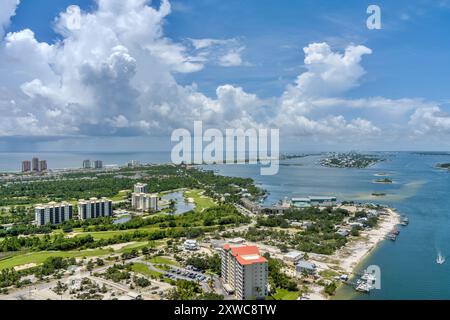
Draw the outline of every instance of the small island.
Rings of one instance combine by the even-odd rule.
[[[349,153],[333,153],[320,160],[320,164],[325,167],[346,168],[358,168],[360,169],[367,168],[374,165],[379,162],[383,161],[385,160],[376,155],[358,154],[360,153],[351,152]]]
[[[392,182],[394,181],[388,178],[383,178],[385,179],[379,179],[375,181],[375,183],[390,184],[394,183]]]
[[[450,163],[441,163],[443,164],[438,164],[437,163],[436,168],[441,169],[450,170]]]
[[[386,196],[386,193],[379,192],[376,192],[372,193],[372,196],[377,197],[382,197]]]

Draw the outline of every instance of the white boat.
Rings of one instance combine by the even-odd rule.
[[[370,273],[366,273],[360,278],[363,280],[367,282],[368,283],[374,283],[372,282],[376,281],[376,279],[375,275],[374,275]]]
[[[439,253],[437,258],[436,261],[437,264],[444,264],[446,260],[444,256],[443,257],[441,253]]]

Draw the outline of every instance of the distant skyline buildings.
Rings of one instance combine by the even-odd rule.
[[[84,160],[83,163],[82,168],[85,169],[90,169],[92,168],[91,161],[89,160]]]
[[[82,168],[85,169],[103,169],[103,162],[102,160],[98,160],[92,161],[88,159],[87,159],[83,161]]]
[[[22,161],[21,165],[21,169],[23,173],[32,172],[36,173],[40,172],[44,172],[48,170],[48,167],[47,160],[41,160],[37,157],[33,157],[31,161],[30,160],[26,160]]]

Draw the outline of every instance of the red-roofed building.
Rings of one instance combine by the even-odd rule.
[[[253,246],[241,246],[233,247],[225,243],[222,253],[222,279],[225,290],[230,293],[234,293],[237,299],[243,300],[258,299],[264,299],[267,295],[268,263],[266,259],[260,255],[259,247]]]

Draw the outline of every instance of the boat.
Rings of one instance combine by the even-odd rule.
[[[390,233],[386,236],[387,239],[392,241],[396,241],[397,237],[397,235]]]
[[[445,263],[446,260],[444,256],[441,255],[441,253],[439,253],[437,259],[436,258],[436,263],[441,265]]]
[[[372,282],[376,280],[375,274],[374,276],[372,273],[367,273],[367,272],[360,278],[363,280],[367,282]]]
[[[367,293],[369,293],[371,289],[371,286],[367,283],[359,283],[361,284],[357,285],[355,289],[360,292]]]
[[[402,217],[400,223],[402,224],[400,225],[407,226],[409,223],[409,219],[406,217]]]

